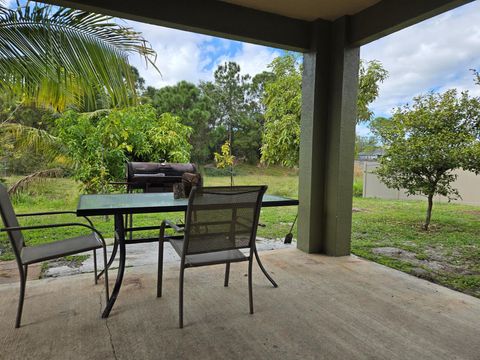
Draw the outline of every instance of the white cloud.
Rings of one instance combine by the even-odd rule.
[[[377,115],[388,114],[394,108],[411,101],[414,96],[434,90],[443,91],[453,87],[462,90],[470,90],[472,95],[480,95],[480,86],[474,85],[473,76],[469,69],[480,67],[480,1],[475,2],[401,31],[363,47],[361,51],[362,58],[368,60],[380,60],[389,72],[389,78],[381,85],[379,97],[372,107]]]
[[[151,66],[146,66],[143,60],[136,56],[131,56],[130,59],[131,64],[138,68],[141,75],[146,81],[147,85],[158,87],[174,84],[181,80],[185,80],[196,83],[200,80],[210,79],[211,75],[209,71],[204,70],[204,59],[202,56],[202,45],[211,41],[211,37],[204,35],[198,34],[141,23],[131,21],[127,21],[127,24],[143,34],[144,38],[148,40],[157,53],[157,59],[156,64],[161,72],[161,75]]]
[[[127,25],[142,33],[156,51],[158,55],[156,64],[161,71],[161,75],[151,66],[146,67],[144,62],[137,56],[130,57],[131,64],[138,68],[141,75],[146,81],[147,85],[158,87],[175,84],[183,79],[197,84],[200,80],[212,80],[214,71],[218,65],[226,61],[234,61],[239,64],[243,73],[248,73],[252,76],[266,69],[268,65],[279,52],[273,49],[258,45],[236,42],[229,40],[147,24],[130,21],[126,21]]]

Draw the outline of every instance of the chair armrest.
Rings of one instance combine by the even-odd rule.
[[[74,211],[53,211],[49,212],[42,212],[32,213],[20,214],[16,214],[17,217],[21,217],[38,216],[59,215],[60,214],[75,214],[76,216],[76,212]],[[82,217],[88,222],[91,227],[93,227],[93,224],[91,220],[86,216],[80,216]]]
[[[63,214],[76,214],[76,212],[74,211],[53,211],[49,212],[42,212],[30,213],[20,214],[16,214],[17,217],[38,216],[48,215]]]
[[[22,226],[12,227],[0,228],[0,232],[18,231],[31,230],[51,228],[70,227],[77,226],[84,227],[89,229],[96,234],[97,234],[103,244],[103,246],[107,246],[106,245],[103,235],[96,229],[92,226],[86,224],[80,223],[62,223],[60,224],[49,224],[29,226]]]
[[[171,221],[167,220],[163,220],[162,223],[162,227],[167,228],[167,227],[172,228],[175,232],[179,233],[180,232],[184,232],[184,225],[180,225],[180,226],[176,224]]]

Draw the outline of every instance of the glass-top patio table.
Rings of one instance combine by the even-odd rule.
[[[135,241],[126,241],[126,232],[131,230],[131,228],[126,228],[124,216],[128,215],[144,213],[154,213],[187,211],[188,199],[174,199],[173,193],[132,193],[128,194],[111,194],[83,195],[80,197],[76,213],[80,216],[114,215],[115,240],[113,253],[107,266],[112,264],[118,248],[119,250],[119,266],[115,285],[109,300],[102,314],[103,319],[108,317],[119,293],[122,284],[125,268],[126,248],[126,244]],[[299,204],[298,200],[277,196],[265,194],[262,203],[262,207],[294,206]],[[254,248],[255,257],[262,271],[275,288],[277,285],[265,269],[259,258],[256,248]],[[152,227],[147,227],[143,229],[152,229]]]

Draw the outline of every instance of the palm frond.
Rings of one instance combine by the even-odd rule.
[[[156,53],[140,33],[115,23],[112,17],[66,8],[27,2],[23,7],[17,1],[17,9],[8,9],[0,4],[0,88],[21,94],[37,103],[49,105],[61,110],[70,104],[77,104],[81,110],[91,110],[97,108],[96,104],[106,97],[113,106],[130,104],[135,101],[135,86],[128,61],[128,54],[138,54],[155,67]]]
[[[53,159],[63,152],[63,143],[56,137],[44,130],[15,123],[4,123],[0,125],[0,135],[5,141],[9,141],[14,144],[14,148],[18,151],[32,152],[41,153]]]
[[[8,190],[8,194],[11,196],[15,195],[22,191],[26,190],[31,183],[37,182],[43,179],[53,177],[57,177],[61,175],[63,171],[59,168],[52,168],[54,169],[41,170],[28,175],[22,178],[13,184]]]

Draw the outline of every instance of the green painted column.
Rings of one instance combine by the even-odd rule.
[[[333,256],[350,255],[354,150],[355,138],[356,104],[358,85],[359,48],[347,46],[347,34],[348,18],[344,17],[332,23],[316,22],[313,28],[312,51],[304,54],[304,70],[303,74],[299,192],[298,248],[308,253],[323,253]]]

